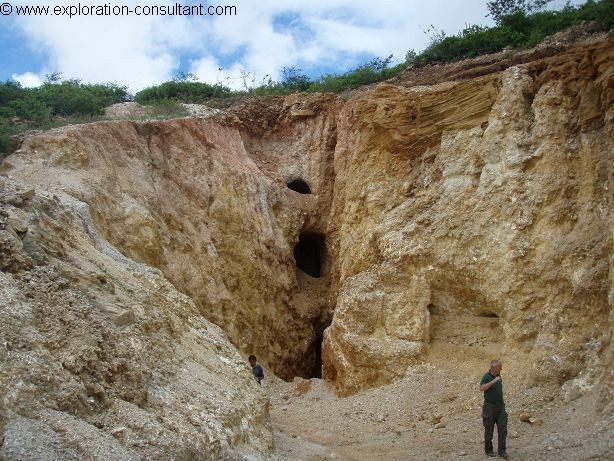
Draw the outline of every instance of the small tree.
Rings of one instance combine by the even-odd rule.
[[[487,2],[487,7],[489,12],[488,16],[492,17],[496,24],[500,25],[503,17],[509,15],[519,12],[531,13],[542,9],[553,0],[492,0]]]
[[[429,44],[427,48],[440,43],[446,38],[446,32],[442,29],[438,30],[432,23],[427,29],[422,32],[429,38]]]
[[[302,69],[295,67],[290,67],[284,66],[281,71],[283,77],[281,82],[282,86],[291,90],[296,91],[304,91],[308,89],[311,83],[310,79],[307,75],[302,73]]]
[[[61,80],[62,76],[62,72],[56,71],[49,74],[45,74],[44,84],[45,83],[51,84],[55,83],[59,83]]]
[[[374,58],[362,66],[360,66],[356,69],[360,69],[361,67],[368,68],[375,72],[381,72],[389,68],[391,61],[392,63],[393,55],[392,53],[385,58]]]

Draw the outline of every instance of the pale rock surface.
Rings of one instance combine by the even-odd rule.
[[[329,207],[332,200],[331,174],[335,142],[336,117],[339,100],[330,94],[247,102],[238,112],[215,119],[183,119],[154,122],[102,122],[53,130],[25,140],[20,149],[3,164],[8,173],[52,192],[64,192],[88,204],[97,230],[127,257],[160,269],[176,288],[191,297],[204,317],[223,328],[233,343],[244,353],[254,353],[278,375],[285,378],[312,375],[316,361],[314,345],[332,315],[331,300],[327,295],[329,275],[317,279],[296,273],[293,250],[301,231],[322,232],[326,226],[320,211]],[[288,189],[286,183],[297,178],[305,179],[314,193],[304,196]]]
[[[97,232],[87,204],[65,194],[33,189],[19,182],[0,177],[0,316],[0,430],[2,434],[0,458],[10,460],[116,459],[121,460],[160,459],[262,459],[270,455],[272,437],[268,414],[268,398],[257,385],[249,368],[220,328],[204,319],[191,299],[177,291],[158,270],[124,257]],[[28,235],[37,245],[26,245]]]
[[[132,119],[136,118],[141,119],[156,118],[157,115],[164,115],[163,108],[159,108],[143,105],[136,102],[126,102],[122,103],[117,103],[107,107],[104,112],[104,117],[111,119]],[[202,104],[191,104],[179,103],[177,106],[184,111],[186,116],[207,117],[214,115],[221,111]]]
[[[510,362],[524,384],[555,388],[567,403],[590,391],[599,398],[598,409],[611,414],[614,377],[611,346],[614,296],[612,139],[614,48],[607,37],[499,72],[427,86],[377,85],[345,102],[333,95],[302,95],[250,99],[216,116],[147,122],[113,121],[61,128],[26,137],[18,150],[2,162],[4,193],[0,268],[6,321],[2,326],[3,451],[18,460],[23,446],[60,447],[49,459],[94,456],[99,449],[121,460],[142,453],[151,458],[199,456],[203,449],[213,457],[266,456],[270,440],[266,397],[259,391],[241,357],[254,352],[267,369],[284,379],[323,376],[341,396],[399,381],[429,361],[435,340],[467,348],[477,346]],[[305,181],[312,193],[303,195],[286,187],[295,180]],[[318,267],[314,277],[295,265],[301,258]],[[308,393],[311,385],[298,381],[296,391]]]
[[[334,381],[340,393],[347,394],[403,376],[411,364],[428,357],[429,337],[434,322],[453,323],[465,319],[463,328],[479,334],[481,318],[494,318],[498,324],[491,340],[503,338],[501,354],[527,364],[531,381],[561,385],[566,397],[590,389],[611,359],[612,309],[612,135],[614,58],[612,40],[607,40],[476,79],[427,87],[405,88],[383,84],[350,100],[340,113],[335,161],[334,213],[339,225],[337,257],[339,286],[335,315],[324,342],[324,377]],[[611,375],[601,387],[611,390]]]

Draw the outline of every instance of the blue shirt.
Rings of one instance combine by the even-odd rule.
[[[259,384],[263,378],[264,380],[264,374],[263,369],[260,364],[256,364],[252,369],[254,375],[258,382]]]

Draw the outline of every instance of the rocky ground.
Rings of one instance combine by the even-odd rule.
[[[157,270],[127,259],[102,239],[94,227],[87,205],[67,195],[42,192],[0,176],[0,376],[0,460],[17,461],[219,459],[261,458],[269,453],[271,438],[267,398],[258,389],[244,360],[219,328],[200,318],[193,302],[174,288]]]
[[[478,383],[492,357],[497,356],[498,344],[478,339],[473,345],[456,345],[444,338],[434,340],[428,363],[413,368],[402,381],[349,397],[338,398],[328,383],[318,379],[298,380],[288,383],[272,378],[264,385],[272,401],[271,412],[277,457],[281,460],[463,460],[484,459],[480,410],[482,397],[478,389]],[[530,387],[525,384],[525,364],[521,356],[504,357],[504,386],[509,417],[508,453],[511,459],[578,460],[614,459],[614,422],[612,416],[606,418],[594,407],[596,388],[581,398],[565,404],[555,388]]]
[[[200,117],[208,117],[220,112],[220,111],[202,104],[188,104],[180,103],[175,106],[165,107],[146,106],[135,102],[125,102],[111,105],[105,109],[104,115],[106,119],[117,120],[139,120],[185,116]]]

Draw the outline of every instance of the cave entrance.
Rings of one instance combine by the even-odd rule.
[[[299,240],[294,249],[294,256],[297,268],[309,275],[316,278],[320,278],[322,274],[322,268],[324,263],[325,247],[325,239],[322,234],[312,233],[300,233]]]
[[[313,322],[314,332],[315,333],[314,338],[310,346],[306,352],[305,357],[306,366],[302,377],[306,379],[316,378],[321,379],[322,377],[322,349],[324,337],[324,331],[331,323],[331,319],[323,320],[319,319]]]
[[[300,179],[295,179],[287,183],[288,188],[301,194],[311,194],[311,191],[309,186],[304,180]]]

